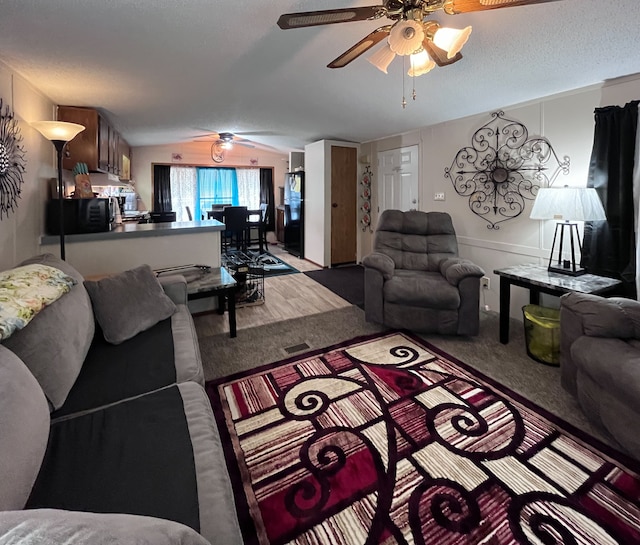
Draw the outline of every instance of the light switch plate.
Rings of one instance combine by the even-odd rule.
[[[445,201],[445,193],[443,192],[439,193],[434,193],[434,200],[437,201]]]

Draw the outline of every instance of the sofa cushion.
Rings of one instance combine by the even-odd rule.
[[[414,271],[401,269],[396,271],[394,277],[384,283],[384,299],[386,303],[420,307],[430,307],[445,310],[456,310],[460,305],[460,299],[459,290],[451,284],[438,272]]]
[[[199,348],[194,325],[188,309],[185,305],[177,305],[177,311],[169,319],[163,320],[129,340],[117,345],[106,342],[102,335],[96,335],[81,371],[64,405],[52,414],[52,418],[97,408],[159,389],[178,382],[193,381],[204,384]]]
[[[191,439],[182,398],[176,385],[75,417],[65,418],[52,422],[50,437],[42,467],[27,503],[27,508],[50,508],[154,516],[179,522],[199,531],[198,487]]]
[[[0,510],[23,509],[41,465],[46,448],[49,430],[49,412],[47,402],[43,392],[36,380],[21,360],[12,352],[0,345],[0,483]]]
[[[79,272],[70,265],[51,254],[43,254],[24,261],[21,265],[39,263],[55,267],[78,281],[69,292],[39,312],[25,328],[16,332],[2,343],[23,361],[38,381],[53,408],[59,408],[64,402],[79,373],[92,341],[95,329],[93,312],[88,294],[82,283],[83,279]]]
[[[175,312],[176,306],[166,294],[149,265],[142,266],[96,281],[85,281],[85,285],[89,293],[97,320],[107,341],[114,344],[122,343],[170,316]]]
[[[77,281],[56,268],[40,264],[31,264],[14,268],[0,273],[0,340],[8,338],[15,330],[24,328],[41,310],[67,293]]]
[[[46,544],[67,545],[112,545],[118,543],[126,543],[140,545],[208,545],[207,541],[195,531],[183,525],[170,521],[149,517],[121,514],[87,513],[48,509],[17,511],[0,513],[0,543]]]

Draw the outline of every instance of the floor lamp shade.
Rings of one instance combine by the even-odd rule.
[[[586,273],[576,264],[576,248],[579,262],[582,249],[578,231],[577,221],[599,221],[606,220],[606,215],[604,209],[595,189],[565,186],[560,188],[540,188],[537,195],[530,215],[530,219],[543,220],[558,220],[555,231],[548,269],[551,271],[576,276]],[[569,239],[571,255],[571,259],[563,259],[565,238]]]
[[[60,210],[59,214],[60,222],[59,230],[60,232],[60,256],[63,261],[65,257],[64,218],[64,192],[62,176],[62,155],[65,145],[79,133],[86,128],[82,125],[73,123],[56,121],[37,121],[31,123],[32,127],[39,131],[45,138],[51,141],[55,148],[57,153],[58,189],[58,194]]]

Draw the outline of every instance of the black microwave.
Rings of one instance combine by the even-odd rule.
[[[64,234],[88,233],[110,231],[113,218],[109,198],[86,198],[84,199],[63,199],[63,210]],[[45,227],[47,234],[52,235],[60,234],[60,200],[52,199],[47,202]]]

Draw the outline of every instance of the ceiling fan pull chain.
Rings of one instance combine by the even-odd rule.
[[[406,60],[406,56],[402,56],[403,67],[402,72],[402,108],[405,109],[407,104],[405,96],[405,76]]]
[[[412,98],[414,102],[416,99],[417,93],[416,95],[415,80],[415,75],[416,74],[412,75],[412,85],[413,83]]]

